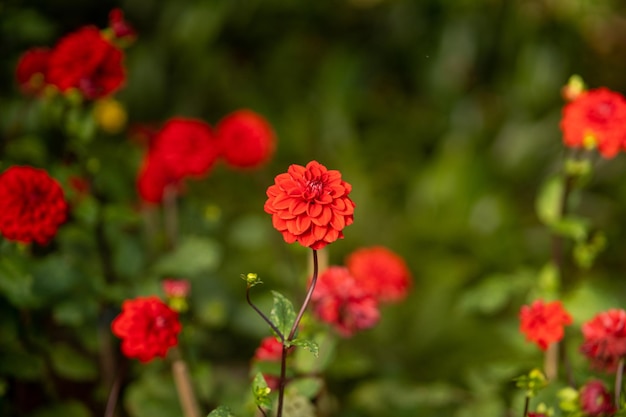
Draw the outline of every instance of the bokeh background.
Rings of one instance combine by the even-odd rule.
[[[353,186],[356,222],[345,230],[345,239],[329,246],[329,263],[341,264],[347,254],[360,247],[384,245],[405,258],[415,281],[405,302],[383,308],[380,325],[339,343],[327,375],[330,414],[344,417],[395,416],[518,416],[523,402],[511,379],[542,363],[542,354],[518,333],[519,306],[530,301],[540,270],[550,258],[550,234],[535,214],[535,199],[545,179],[560,170],[566,153],[560,138],[561,88],[572,74],[580,74],[588,85],[626,93],[626,5],[621,1],[561,0],[251,0],[5,1],[0,3],[1,56],[0,69],[0,169],[19,163],[48,168],[54,177],[66,175],[72,161],[60,161],[66,140],[62,132],[41,122],[41,106],[20,94],[13,77],[18,56],[31,46],[53,46],[57,39],[85,24],[106,27],[108,11],[119,6],[138,33],[138,39],[126,52],[127,83],[116,97],[127,109],[129,124],[158,124],[175,115],[200,118],[212,124],[237,108],[249,108],[265,116],[275,129],[279,143],[272,161],[260,170],[239,173],[219,164],[206,179],[190,184],[180,203],[180,247],[176,252],[162,252],[162,236],[149,230],[160,218],[158,212],[142,213],[135,189],[135,178],[143,150],[125,134],[103,135],[90,147],[95,197],[87,197],[51,246],[26,252],[9,242],[0,240],[0,415],[37,417],[102,415],[106,392],[99,367],[100,343],[110,337],[108,325],[122,299],[159,290],[160,278],[181,276],[192,281],[191,308],[184,337],[190,366],[205,413],[218,404],[238,405],[246,394],[250,357],[268,330],[246,305],[240,273],[257,272],[266,284],[255,294],[265,308],[271,303],[270,288],[300,299],[307,274],[307,250],[284,243],[263,211],[266,187],[293,162],[302,165],[313,159],[340,172]],[[567,244],[563,299],[576,320],[568,335],[573,342],[572,360],[584,376],[587,366],[577,355],[578,325],[600,310],[626,305],[626,222],[626,157],[620,155],[609,161],[596,158],[593,177],[574,208],[606,233],[608,246],[591,269],[581,270],[573,265]],[[167,366],[158,361],[145,366],[120,359],[126,376],[118,410],[119,416],[172,416],[181,415]]]

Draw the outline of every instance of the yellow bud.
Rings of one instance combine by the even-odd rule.
[[[114,134],[121,132],[125,127],[127,120],[127,114],[125,109],[121,103],[116,100],[108,98],[110,99],[103,99],[96,101],[94,108],[94,116],[98,125],[105,133]]]
[[[583,139],[583,144],[584,148],[588,150],[592,150],[596,148],[597,144],[597,140],[595,136],[591,133],[587,132],[589,133],[585,133],[585,135]]]

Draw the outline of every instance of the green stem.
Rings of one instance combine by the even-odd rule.
[[[285,337],[281,331],[277,327],[252,301],[250,297],[250,292],[251,286],[247,286],[246,291],[246,298],[247,302],[257,313],[270,327],[274,331],[283,344],[285,341]]]
[[[615,385],[615,402],[616,410],[619,410],[620,408],[622,385],[623,376],[624,368],[624,359],[623,357],[619,359],[618,368],[616,372]]]
[[[529,409],[530,400],[530,396],[527,395],[525,398],[525,403],[524,407],[523,416],[521,417],[527,417]]]

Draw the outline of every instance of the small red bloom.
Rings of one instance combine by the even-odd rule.
[[[46,171],[26,166],[12,166],[0,174],[0,233],[7,239],[26,243],[35,242],[41,244],[45,244],[53,238],[59,226],[66,220],[67,206],[62,189],[58,182],[49,176]]]
[[[114,8],[109,14],[109,25],[116,39],[122,39],[128,41],[133,41],[136,37],[136,32],[134,28],[124,19],[124,15],[122,10],[118,8]]]
[[[626,100],[621,94],[602,88],[582,92],[572,101],[565,105],[560,126],[563,133],[563,140],[566,145],[574,148],[596,146],[604,158],[612,158],[626,145]]]
[[[342,336],[347,337],[353,335],[356,331],[370,328],[378,323],[380,316],[377,300],[368,291],[361,287],[357,279],[355,279],[345,267],[331,266],[319,276],[311,299],[314,313],[321,321],[331,324]]]
[[[381,246],[377,246],[369,248],[363,248],[355,251],[346,258],[346,265],[350,273],[357,281],[359,286],[371,294],[380,301],[388,302],[401,300],[406,296],[411,285],[411,274],[403,258],[386,248]]]
[[[547,349],[550,343],[557,342],[563,338],[564,332],[564,326],[572,323],[572,318],[566,310],[562,306],[561,301],[556,301],[544,303],[542,300],[537,300],[529,306],[522,306],[519,317],[521,321],[520,326],[520,331],[525,335],[527,340],[534,342],[543,350]]]
[[[280,232],[287,243],[299,242],[303,246],[318,250],[344,236],[342,230],[353,222],[354,203],[348,196],[352,188],[350,184],[342,180],[340,171],[328,170],[316,161],[311,161],[304,167],[295,164],[290,166],[287,173],[279,174],[275,179],[275,184],[266,189],[268,198],[263,209],[272,216],[273,226]]]
[[[616,410],[611,399],[611,395],[602,382],[598,380],[592,380],[583,386],[580,391],[580,398],[581,408],[585,415],[593,417],[609,416],[614,414]]]
[[[282,354],[282,343],[273,336],[263,338],[260,345],[255,352],[254,359],[260,361],[280,361]]]
[[[16,79],[21,89],[25,94],[36,95],[42,91],[46,84],[46,75],[49,59],[51,52],[49,48],[31,48],[21,55],[16,68]]]
[[[53,50],[48,63],[48,72],[46,76],[47,81],[57,87],[64,92],[71,88],[78,88],[86,98],[91,100],[103,97],[113,93],[121,87],[125,80],[125,75],[122,63],[123,59],[123,52],[102,36],[98,28],[87,26],[67,35],[59,41]]]
[[[533,412],[529,412],[527,415],[527,417],[549,417],[546,414],[542,413]]]
[[[239,168],[250,168],[257,167],[267,161],[274,152],[276,139],[272,128],[268,122],[260,115],[252,111],[243,109],[231,113],[222,119],[217,127],[217,139],[219,143],[222,155],[229,165]]]
[[[599,314],[589,321],[583,324],[582,331],[584,337],[584,341],[581,347],[582,353],[589,358],[594,367],[608,371],[615,370],[620,359],[626,355],[626,311],[619,309],[612,309]]]
[[[167,297],[173,297],[184,298],[188,296],[191,288],[191,285],[189,281],[184,279],[173,279],[170,278],[163,280],[162,285],[164,292]]]
[[[122,304],[122,311],[113,321],[111,326],[114,334],[122,339],[121,348],[123,354],[130,358],[136,358],[143,362],[148,362],[156,357],[165,357],[169,348],[178,345],[177,336],[181,329],[181,325],[178,319],[178,314],[155,296],[141,297],[126,301]]]

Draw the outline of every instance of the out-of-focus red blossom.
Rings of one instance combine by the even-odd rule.
[[[189,281],[184,279],[175,279],[170,278],[162,280],[162,287],[164,292],[167,297],[176,297],[183,298],[188,296],[191,288],[191,285]]]
[[[526,415],[529,417],[547,417],[547,415],[543,413],[531,412],[530,412]]]
[[[123,52],[109,41],[105,39],[97,28],[92,26],[86,26],[62,38],[53,49],[48,64],[48,71],[46,75],[47,82],[54,85],[64,92],[72,88],[80,90],[85,98],[92,100],[107,96],[118,90],[123,84],[125,80],[125,74],[123,66]]]
[[[563,307],[560,301],[556,301],[544,303],[542,300],[536,300],[530,305],[522,306],[519,316],[520,318],[520,331],[525,335],[527,340],[534,342],[538,345],[540,349],[546,350],[551,343],[560,341],[563,337],[564,333],[564,326],[572,324],[572,317]]]
[[[122,9],[116,8],[111,10],[109,14],[109,26],[114,34],[115,38],[125,40],[123,41],[131,42],[135,40],[137,35],[135,29],[124,19],[124,15]]]
[[[387,302],[391,302],[398,301],[404,298],[407,294],[412,282],[411,274],[403,258],[385,247],[378,246],[367,248],[362,248],[355,251],[348,256],[346,260],[346,265],[350,273],[356,280],[362,289],[372,295],[380,301]]]
[[[50,48],[39,47],[29,49],[21,55],[16,68],[16,78],[22,92],[31,95],[37,95],[43,90],[46,84],[46,75],[51,52]]]
[[[620,94],[605,88],[600,88],[582,92],[572,101],[566,104],[563,110],[560,126],[563,133],[563,140],[566,145],[574,148],[587,147],[597,147],[600,154],[606,158],[613,158],[626,144],[626,99]]]
[[[266,194],[268,198],[263,209],[272,216],[273,226],[280,232],[287,243],[299,242],[302,246],[317,250],[343,237],[343,228],[353,223],[354,203],[349,197],[352,188],[350,184],[342,180],[340,171],[330,170],[316,161],[311,161],[305,167],[294,164],[290,166],[287,173],[279,174],[275,179],[275,184],[269,187]]]
[[[123,354],[130,358],[136,358],[145,363],[150,361],[156,357],[164,357],[169,349],[178,343],[177,336],[181,329],[181,325],[178,318],[178,314],[158,298],[154,296],[140,297],[130,300],[126,300],[122,305],[122,311],[113,321],[111,326],[114,334],[122,339],[121,348]]]
[[[352,336],[356,331],[371,328],[379,322],[380,314],[376,298],[367,290],[361,287],[359,281],[352,276],[346,267],[331,266],[319,275],[311,300],[313,312],[321,321],[331,324],[339,334],[345,337]]]
[[[130,140],[137,144],[141,146],[151,147],[153,142],[159,131],[159,128],[148,124],[135,124],[130,126],[128,130],[128,136]]]
[[[617,411],[612,402],[611,395],[602,382],[598,380],[592,380],[584,385],[580,390],[580,402],[582,411],[588,416],[595,417],[608,416],[612,415]]]
[[[250,110],[242,109],[229,114],[218,123],[216,133],[222,156],[229,165],[238,168],[255,168],[266,162],[274,154],[276,140],[274,132],[270,124],[260,115]]]
[[[54,237],[58,228],[66,219],[68,206],[62,189],[58,182],[49,176],[45,170],[35,168],[27,166],[12,166],[0,174],[0,233],[7,239],[27,243],[35,242],[39,244],[46,244]]]
[[[255,351],[254,359],[260,361],[278,361],[281,359],[282,351],[282,343],[273,336],[269,336],[262,339],[260,346]]]
[[[169,172],[159,156],[149,151],[145,156],[138,174],[137,181],[137,190],[140,197],[145,202],[157,204],[163,200],[166,188],[171,187],[170,189],[177,194],[182,190],[182,183],[174,175]]]
[[[584,338],[581,348],[581,352],[590,359],[592,366],[599,369],[603,369],[610,372],[615,370],[620,359],[626,356],[626,311],[619,309],[611,309],[601,313],[582,325],[582,331]]]
[[[79,195],[84,195],[88,193],[90,189],[90,185],[88,181],[84,178],[76,175],[68,177],[68,183],[72,190]]]

